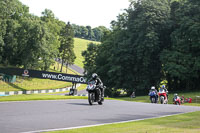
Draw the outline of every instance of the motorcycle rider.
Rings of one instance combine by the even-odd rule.
[[[181,98],[177,95],[179,94],[175,93],[174,96],[173,100],[174,104],[177,104],[177,101],[180,106],[181,102]]]
[[[152,86],[149,92],[149,96],[151,92],[155,92],[156,96],[155,99],[156,104],[158,99],[158,94],[156,88],[155,90],[155,86]]]
[[[96,86],[99,87],[99,88],[101,92],[101,97],[104,98],[104,90],[103,83],[99,77],[95,72],[94,74],[93,72],[92,77],[89,81],[95,81],[96,82]]]
[[[162,89],[166,92],[167,98],[168,100],[168,91],[166,87],[164,86],[166,85],[161,85],[163,86],[159,89],[162,90]]]
[[[180,98],[176,92],[174,95],[173,101],[174,103],[175,99],[180,99]]]

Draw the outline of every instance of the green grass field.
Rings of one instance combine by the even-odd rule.
[[[199,133],[200,131],[200,112],[193,112],[185,114],[170,116],[162,118],[158,118],[143,120],[139,121],[122,123],[118,124],[109,124],[107,125],[90,127],[77,129],[67,130],[62,131],[48,132],[51,133]]]
[[[89,43],[93,43],[100,44],[100,42],[98,42],[82,39],[78,38],[74,38],[74,50],[76,57],[75,63],[74,64],[82,68],[83,68],[83,64],[84,58],[82,56],[82,51],[86,50]]]

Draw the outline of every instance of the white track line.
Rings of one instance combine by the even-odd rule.
[[[183,114],[186,114],[184,113],[176,113],[178,114],[167,115],[155,117],[148,118],[142,119],[131,120],[118,122],[106,123],[92,125],[80,126],[75,127],[63,128],[52,129],[40,130],[31,131],[25,132],[20,132],[23,133],[34,133],[47,132],[54,131],[65,130],[76,129],[90,127],[100,126],[114,124],[118,124],[122,123],[133,122],[138,121],[151,119],[160,118],[171,116]],[[191,112],[186,112],[189,113]]]

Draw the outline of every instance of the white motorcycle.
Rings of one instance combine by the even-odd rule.
[[[96,86],[96,82],[94,81],[90,81],[90,83],[89,81],[86,89],[88,92],[88,101],[91,106],[94,102],[98,102],[99,105],[102,105],[104,100],[104,98],[102,98],[102,96],[100,88]]]
[[[164,89],[160,89],[158,95],[160,98],[161,105],[162,104],[167,104],[168,103],[167,92],[166,93]]]

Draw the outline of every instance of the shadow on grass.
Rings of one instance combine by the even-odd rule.
[[[6,82],[8,85],[21,91],[26,91],[26,89],[20,87],[12,83]]]

